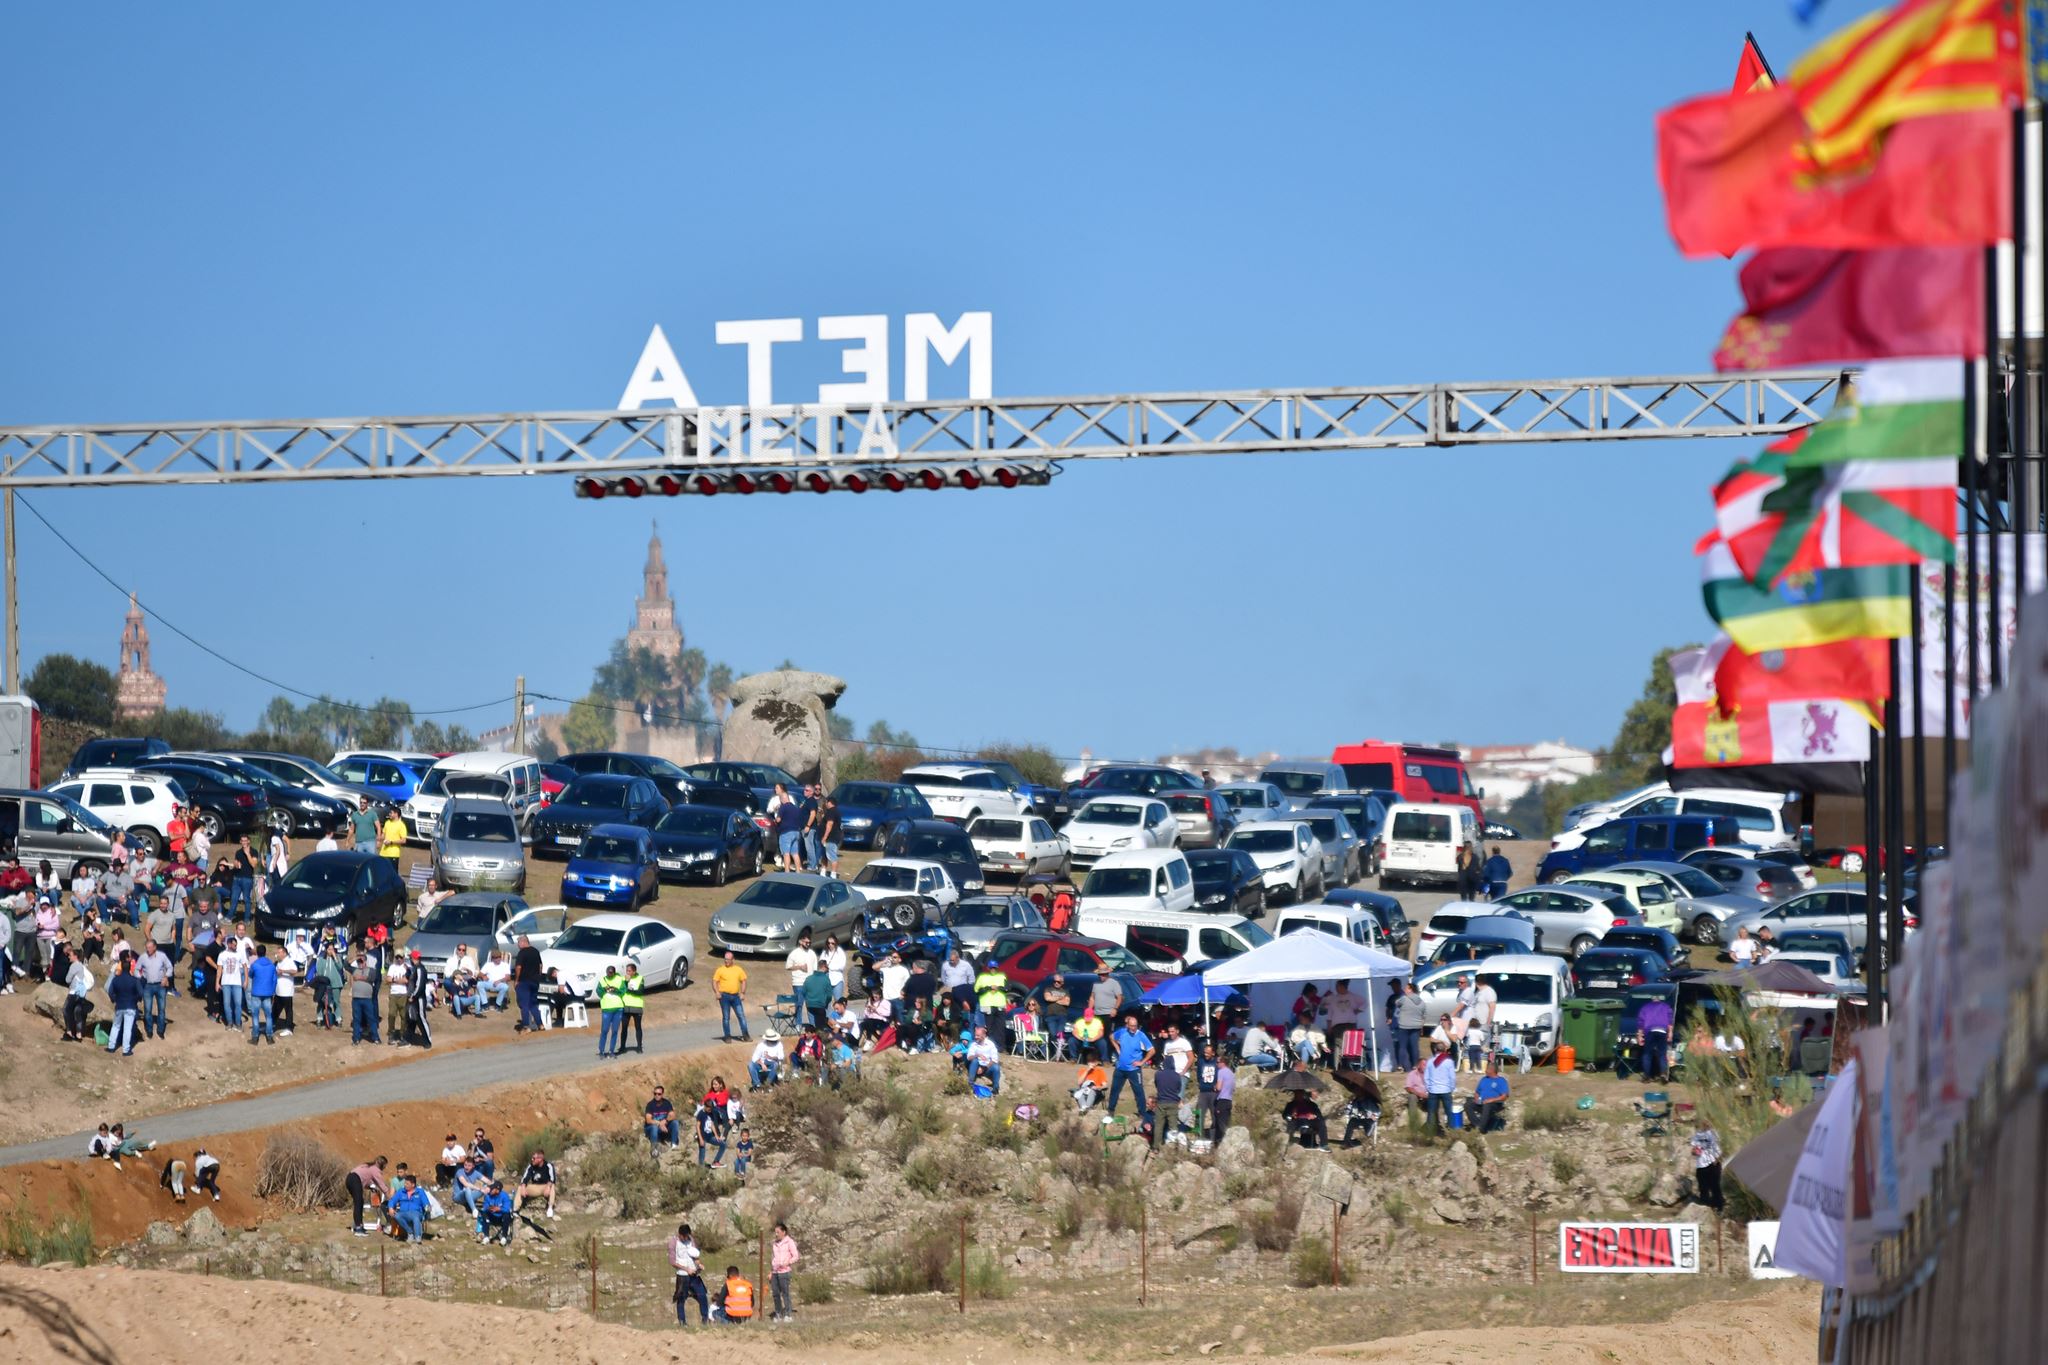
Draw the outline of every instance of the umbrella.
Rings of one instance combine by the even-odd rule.
[[[1341,1087],[1350,1092],[1354,1098],[1376,1105],[1383,1103],[1379,1086],[1374,1078],[1362,1073],[1340,1071],[1334,1073],[1334,1077]]]
[[[1200,1004],[1204,1002],[1204,982],[1200,974],[1184,974],[1169,977],[1142,996],[1143,1003],[1173,1006]],[[1246,999],[1239,991],[1231,990],[1225,998],[1227,1003],[1244,1004]]]
[[[1279,1074],[1266,1083],[1265,1088],[1287,1091],[1302,1091],[1319,1092],[1327,1088],[1323,1081],[1305,1071],[1289,1070]]]

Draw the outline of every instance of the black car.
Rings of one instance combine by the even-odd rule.
[[[1110,765],[1091,773],[1081,782],[1065,789],[1055,801],[1053,815],[1055,823],[1063,823],[1087,801],[1102,795],[1155,795],[1162,790],[1202,790],[1202,784],[1198,779],[1179,769],[1158,765]]]
[[[1612,927],[1601,938],[1597,946],[1604,947],[1639,949],[1654,952],[1662,959],[1668,968],[1675,969],[1686,966],[1689,960],[1689,948],[1675,935],[1667,930],[1646,925]]]
[[[721,806],[685,804],[672,806],[655,824],[652,834],[660,877],[677,882],[701,876],[714,886],[724,886],[733,874],[759,875],[764,858],[758,829],[745,812]]]
[[[369,852],[336,850],[310,853],[289,868],[282,878],[268,888],[265,902],[256,912],[254,929],[258,939],[281,940],[289,930],[337,927],[353,939],[374,923],[392,927],[403,922],[407,903],[406,889],[391,861]]]
[[[564,858],[571,856],[591,829],[599,824],[624,823],[652,829],[670,807],[651,779],[620,774],[594,774],[577,777],[552,803],[535,814],[530,823],[531,855]]]
[[[610,773],[647,778],[652,781],[663,798],[672,805],[696,802],[696,789],[709,784],[708,780],[682,768],[669,760],[649,755],[620,751],[585,751],[565,755],[558,761],[560,766],[579,776]]]
[[[1487,819],[1482,826],[1482,838],[1491,841],[1519,841],[1524,837],[1517,829],[1497,820]]]
[[[1195,849],[1184,854],[1192,874],[1196,909],[1209,912],[1239,914],[1252,918],[1263,916],[1265,908],[1262,875],[1249,854],[1236,849]]]
[[[194,811],[193,821],[213,839],[252,833],[267,827],[270,811],[268,799],[262,787],[230,778],[215,769],[197,764],[155,759],[133,765],[137,771],[161,773],[176,780]]]
[[[776,765],[749,762],[720,761],[690,765],[682,771],[699,780],[727,786],[744,786],[752,791],[764,810],[773,793],[774,787],[780,783],[791,796],[799,796],[803,785],[798,779]]]
[[[169,744],[161,738],[144,737],[140,738],[103,738],[89,740],[81,744],[62,773],[61,778],[73,777],[90,768],[130,768],[147,759],[167,754],[171,751]]]
[[[269,826],[289,837],[298,836],[314,837],[341,829],[347,823],[352,807],[342,800],[293,784],[254,764],[228,755],[181,752],[173,754],[170,760],[213,769],[229,779],[262,788],[270,805]]]
[[[1683,861],[1709,875],[1727,891],[1770,903],[1798,894],[1805,887],[1793,869],[1777,863],[1715,849],[1700,849],[1686,855]]]
[[[884,851],[887,857],[920,859],[940,863],[964,893],[978,893],[985,889],[984,875],[974,845],[961,827],[940,819],[916,819],[897,826]]]
[[[1377,876],[1379,871],[1378,848],[1386,818],[1387,803],[1373,792],[1343,791],[1320,794],[1311,800],[1306,809],[1335,809],[1343,812],[1361,842],[1360,859],[1360,876]]]
[[[1655,952],[1644,949],[1607,946],[1603,944],[1586,950],[1571,962],[1573,993],[1583,997],[1621,998],[1635,987],[1672,979],[1667,962]]]
[[[765,806],[748,787],[700,783],[690,804],[735,810],[744,815],[757,831],[762,858],[771,859],[776,855],[775,830],[765,814]]]
[[[1354,888],[1328,890],[1323,899],[1326,904],[1355,907],[1367,910],[1374,915],[1396,953],[1405,956],[1411,939],[1412,925],[1398,899],[1391,894]]]

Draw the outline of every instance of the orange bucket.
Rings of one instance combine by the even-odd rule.
[[[1555,1050],[1556,1068],[1560,1074],[1574,1072],[1576,1063],[1576,1052],[1574,1047],[1570,1045],[1561,1045]]]

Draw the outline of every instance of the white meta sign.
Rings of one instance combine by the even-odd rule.
[[[932,357],[943,366],[966,363],[969,400],[992,398],[993,325],[991,312],[970,310],[948,325],[935,313],[905,314],[901,325],[902,397],[908,403],[928,402]],[[877,314],[817,317],[814,336],[820,341],[842,345],[840,368],[847,380],[819,384],[816,404],[832,409],[890,402],[892,359],[890,318]],[[806,341],[804,318],[774,318],[715,322],[716,344],[745,347],[748,409],[774,408],[773,369],[776,347]],[[682,363],[660,325],[654,325],[617,407],[634,411],[658,402],[690,410],[702,407]]]

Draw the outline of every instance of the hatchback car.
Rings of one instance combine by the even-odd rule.
[[[572,905],[622,906],[630,912],[659,896],[659,865],[651,832],[641,826],[606,822],[589,830],[563,872],[561,882],[563,900]]]
[[[164,835],[174,808],[187,800],[174,779],[164,775],[113,769],[89,769],[48,789],[53,793],[70,799],[112,827],[127,831],[126,845],[161,857],[165,849]]]
[[[842,881],[808,873],[771,872],[757,879],[710,918],[708,936],[712,949],[780,957],[795,947],[801,934],[809,932],[815,945],[822,945],[827,934],[836,934],[842,943],[849,941],[858,928],[865,895]]]
[[[351,811],[356,809],[359,799],[366,794],[381,800],[378,794],[351,782],[321,763],[301,756],[270,751],[244,750],[226,750],[221,752],[267,772],[284,781],[343,801]]]
[[[754,821],[741,811],[715,806],[686,804],[672,806],[655,825],[651,835],[661,876],[676,882],[699,876],[714,886],[724,886],[732,875],[758,875],[763,867],[761,843]]]
[[[1495,909],[1519,912],[1536,925],[1538,952],[1574,957],[1591,948],[1612,928],[1641,926],[1642,915],[1626,899],[1594,889],[1558,885],[1535,888],[1513,893],[1492,905]]]
[[[719,761],[688,765],[682,771],[697,779],[726,786],[741,786],[751,790],[764,809],[773,795],[774,789],[779,784],[792,795],[799,794],[803,785],[798,779],[777,765],[754,762]]]
[[[1637,949],[1654,952],[1672,969],[1685,968],[1689,963],[1689,948],[1677,935],[1668,930],[1646,926],[1611,928],[1602,937],[1598,946]]]
[[[1043,817],[1028,814],[1019,816],[983,815],[968,822],[966,831],[985,873],[999,873],[1018,879],[1038,873],[1067,874],[1067,844]]]
[[[1604,870],[1587,873],[1558,884],[1588,888],[1624,899],[1641,914],[1645,923],[1676,932],[1683,925],[1670,886],[1661,878],[1648,873]]]
[[[1526,951],[1525,945],[1503,938],[1460,933],[1438,941],[1430,950],[1426,962],[1430,967],[1457,962],[1477,962],[1505,954],[1518,954]]]
[[[1237,823],[1237,815],[1229,803],[1214,791],[1164,791],[1159,796],[1179,825],[1179,846],[1184,849],[1215,848],[1223,843]]]
[[[1620,947],[1596,946],[1578,955],[1572,965],[1573,992],[1579,996],[1616,998],[1624,995],[1632,988],[1669,978],[1668,965],[1661,956],[1651,950]]]
[[[516,817],[503,803],[470,797],[457,797],[448,801],[441,811],[440,830],[432,849],[436,872],[443,886],[524,892],[527,872],[525,854]]]
[[[1698,850],[1687,855],[1682,861],[1710,877],[1728,893],[1748,897],[1765,904],[1777,902],[1799,893],[1806,886],[1794,869],[1775,862],[1744,856],[1737,852],[1716,848]]]
[[[354,804],[287,781],[258,766],[235,757],[206,753],[180,751],[168,756],[168,761],[206,767],[230,779],[263,789],[269,806],[268,827],[289,837],[314,837],[339,830],[347,821]]]
[[[1285,794],[1272,784],[1261,782],[1236,782],[1220,784],[1212,789],[1212,794],[1224,800],[1232,809],[1238,823],[1281,819],[1289,810],[1290,804]]]
[[[1265,911],[1264,879],[1257,865],[1247,852],[1231,849],[1195,849],[1185,854],[1193,880],[1196,909],[1204,911],[1240,915],[1251,918],[1262,917]]]
[[[554,967],[569,986],[586,996],[592,993],[606,970],[629,961],[637,964],[649,986],[680,989],[688,982],[695,944],[691,933],[645,915],[622,913],[599,913],[577,922],[550,946],[541,950],[543,967]]]
[[[963,894],[977,893],[984,889],[985,882],[977,851],[963,829],[949,822],[936,819],[920,819],[903,823],[895,828],[883,850],[888,858],[908,858],[939,862],[944,865]]]
[[[1242,823],[1230,836],[1225,847],[1248,854],[1260,868],[1269,899],[1283,896],[1299,901],[1321,894],[1325,885],[1321,845],[1308,825],[1290,819]]]
[[[1596,878],[1624,872],[1644,873],[1661,879],[1670,890],[1680,923],[1672,931],[1697,943],[1712,945],[1719,942],[1719,923],[1730,916],[1762,908],[1766,899],[1745,895],[1726,888],[1703,867],[1684,862],[1640,861],[1615,865],[1596,874]]]
[[[153,759],[135,766],[137,771],[155,773],[174,779],[187,798],[189,819],[217,843],[225,836],[249,835],[269,826],[269,800],[261,787],[230,778],[214,768],[167,760]]]
[[[1153,971],[1125,946],[1097,938],[1039,930],[1004,933],[991,942],[989,949],[998,969],[1021,993],[1031,991],[1056,972],[1063,976],[1085,973],[1096,977],[1128,973],[1146,990],[1170,978],[1169,974]]]
[[[1091,800],[1107,795],[1151,797],[1168,790],[1203,790],[1200,781],[1182,770],[1159,765],[1118,764],[1103,767],[1092,772],[1080,783],[1067,788],[1060,794],[1055,807],[1055,820],[1068,819]]]
[[[1372,792],[1338,792],[1320,794],[1301,813],[1306,814],[1325,809],[1333,809],[1343,812],[1360,844],[1360,876],[1377,876],[1379,871],[1376,845],[1383,834],[1389,802]]]
[[[1337,906],[1362,908],[1371,911],[1379,921],[1382,929],[1397,955],[1405,956],[1414,929],[1399,899],[1389,893],[1353,888],[1328,890],[1322,898],[1323,903]]]
[[[423,968],[431,975],[448,976],[453,956],[459,947],[470,948],[472,959],[481,964],[494,949],[503,948],[506,935],[513,923],[529,913],[530,907],[521,896],[487,891],[464,891],[448,897],[435,904],[418,922],[405,947],[419,951]]]
[[[1324,878],[1326,887],[1338,887],[1351,884],[1362,876],[1366,858],[1363,845],[1348,818],[1339,810],[1303,808],[1290,817],[1308,825],[1322,845],[1324,853]]]
[[[131,768],[148,759],[168,754],[171,746],[159,737],[114,737],[87,740],[79,746],[61,774],[61,778],[70,778],[90,768]]]
[[[977,954],[987,948],[1001,932],[1016,929],[1042,929],[1047,927],[1043,914],[1035,902],[1025,896],[968,896],[946,911],[944,921],[966,954]]]
[[[1723,947],[1733,943],[1739,932],[1746,928],[1753,938],[1761,927],[1769,927],[1775,937],[1788,931],[1818,929],[1841,932],[1859,956],[1868,950],[1865,888],[1859,885],[1836,885],[1805,892],[1763,910],[1729,918],[1721,925]],[[1917,928],[1917,890],[1903,888],[1905,926],[1910,931]]]
[[[1162,800],[1139,797],[1105,796],[1093,798],[1076,811],[1061,831],[1067,840],[1069,866],[1076,871],[1084,871],[1109,852],[1137,849],[1173,847],[1180,827]]]
[[[419,783],[438,760],[431,754],[406,754],[384,751],[342,751],[332,756],[325,766],[348,784],[369,789],[385,802],[399,805],[412,797]]]
[[[887,857],[871,860],[855,875],[852,884],[865,896],[871,898],[915,896],[939,906],[948,906],[960,901],[962,893],[946,865],[932,860]]]
[[[534,815],[529,827],[535,856],[565,857],[582,844],[585,835],[601,824],[628,824],[651,830],[668,807],[650,779],[610,774],[582,776],[565,789],[558,799]]]
[[[391,928],[403,922],[407,901],[406,887],[390,861],[371,852],[336,850],[310,853],[291,866],[271,887],[254,915],[254,930],[259,939],[280,941],[288,930],[336,928],[352,941],[375,923]]]
[[[897,827],[909,821],[936,819],[930,805],[916,788],[907,784],[870,781],[839,782],[830,795],[839,808],[843,832],[841,841],[844,848],[880,849]]]
[[[614,751],[583,751],[562,756],[558,763],[578,776],[606,773],[646,778],[654,783],[664,800],[674,804],[694,801],[695,788],[707,781],[689,773],[669,760],[645,754]]]

